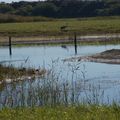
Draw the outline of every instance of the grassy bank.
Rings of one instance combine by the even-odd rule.
[[[99,17],[95,18],[91,18],[77,19],[79,18],[73,19],[62,19],[50,21],[33,22],[15,23],[1,23],[0,26],[0,34],[3,35],[16,35],[14,36],[21,35],[31,35],[29,36],[36,35],[53,35],[58,36],[70,34],[70,32],[75,32],[76,31],[79,35],[92,34],[98,34],[115,33],[119,33],[120,31],[120,17]],[[60,29],[63,26],[67,26],[67,28],[66,28],[69,32],[61,32]]]
[[[108,106],[90,106],[82,105],[84,106],[80,106],[74,107],[76,106],[66,107],[54,107],[52,108],[48,107],[44,107],[26,108],[22,108],[8,109],[4,109],[0,111],[0,119],[3,120],[36,120],[119,120],[120,116],[120,107],[113,105],[108,107]]]
[[[34,69],[25,70],[27,69],[23,68],[20,69],[16,68],[15,68],[12,66],[6,66],[0,65],[0,80],[2,80],[6,78],[14,78],[24,75],[28,73],[29,75],[34,73]]]
[[[36,74],[40,76],[45,74],[45,70],[43,69],[39,69],[39,71],[37,70],[36,72],[36,69],[32,68],[26,68],[22,67],[16,68],[11,65],[7,66],[0,64],[0,81],[1,85],[2,83],[10,81],[11,82],[22,80],[24,76],[24,80],[26,76],[27,77],[32,77],[30,76],[35,77],[36,75]]]

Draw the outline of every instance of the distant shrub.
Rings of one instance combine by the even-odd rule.
[[[8,14],[3,15],[5,14],[0,14],[0,23],[8,23],[21,22],[32,22],[45,21],[50,21],[55,20],[53,18],[49,18],[40,16],[36,17],[30,16],[24,17],[26,16],[21,16]]]

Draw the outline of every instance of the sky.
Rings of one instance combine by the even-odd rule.
[[[45,1],[43,0],[0,0],[0,2],[5,2],[9,3],[13,1],[13,2],[24,1]]]

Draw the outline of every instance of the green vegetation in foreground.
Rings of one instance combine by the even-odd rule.
[[[44,107],[26,108],[22,108],[8,109],[4,109],[0,111],[0,120],[119,120],[120,116],[120,107],[116,106],[118,105],[114,105],[107,107],[109,106],[92,106],[82,105],[84,106],[80,106],[74,107],[76,106],[68,107],[54,107],[52,108],[48,107]]]
[[[119,33],[120,31],[120,17],[107,17],[109,18],[103,17],[96,17],[98,18],[94,18],[74,19],[62,19],[51,21],[39,22],[35,22],[17,23],[1,23],[0,26],[0,34],[3,35],[37,35],[55,35],[57,36],[70,34],[70,32],[75,32],[76,31],[79,35],[90,34],[98,34],[115,33]],[[67,29],[69,32],[61,32],[60,29],[61,26],[63,26],[66,25],[68,26]]]

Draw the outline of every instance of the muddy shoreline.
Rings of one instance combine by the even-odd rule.
[[[36,45],[40,44],[38,45],[51,44],[66,44],[73,43],[74,39],[73,35],[72,37],[67,37],[69,36],[64,37],[50,36],[51,37],[45,36],[26,36],[20,37],[20,36],[18,37],[12,37],[12,45],[31,45],[38,44]],[[97,35],[77,36],[77,42],[80,43],[88,43],[99,42],[103,43],[102,42],[106,43],[113,42],[113,41],[120,42],[120,34],[110,34],[106,35]],[[8,46],[8,37],[0,37],[0,46]]]

